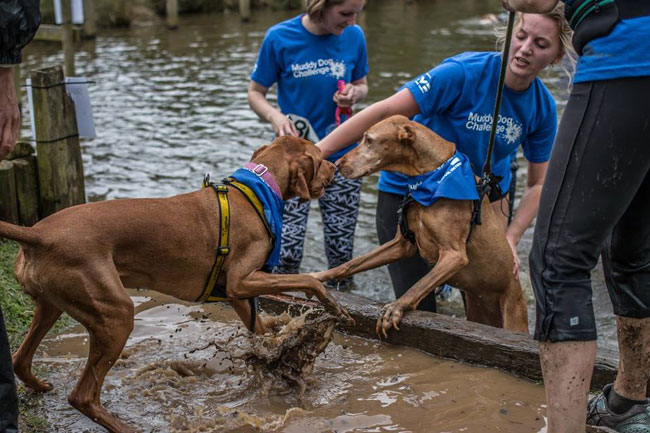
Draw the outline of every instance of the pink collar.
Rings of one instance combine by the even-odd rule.
[[[244,167],[262,179],[281,199],[283,198],[280,190],[276,182],[266,166],[262,164],[258,164],[253,162],[248,162]]]

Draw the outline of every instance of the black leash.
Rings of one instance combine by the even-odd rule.
[[[506,37],[501,60],[501,65],[496,98],[491,127],[488,150],[485,162],[483,166],[483,174],[477,186],[479,198],[474,204],[474,209],[471,221],[471,227],[477,224],[481,224],[481,204],[485,194],[489,195],[492,190],[496,190],[501,195],[499,189],[499,182],[502,176],[495,176],[492,172],[491,168],[492,164],[492,156],[498,123],[498,119],[502,98],[505,79],[505,75],[508,62],[511,41],[514,24],[515,12],[510,11],[508,18]]]

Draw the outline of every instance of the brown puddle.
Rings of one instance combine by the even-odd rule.
[[[544,425],[544,387],[491,369],[477,368],[435,358],[416,350],[334,333],[333,340],[316,360],[311,373],[305,377],[305,392],[259,367],[262,361],[244,363],[241,357],[260,356],[267,352],[251,349],[252,340],[227,304],[182,305],[156,294],[154,299],[135,295],[138,314],[125,354],[107,376],[102,395],[105,406],[123,420],[147,432],[249,432],[253,431],[294,433],[311,432],[539,432]],[[35,366],[47,364],[55,389],[43,398],[52,432],[105,432],[67,404],[67,395],[73,387],[85,362],[87,339],[84,329],[77,327],[64,334],[49,337],[43,344],[35,360]]]

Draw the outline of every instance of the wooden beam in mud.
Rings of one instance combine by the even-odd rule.
[[[442,358],[451,359],[470,364],[496,368],[523,378],[538,381],[542,379],[537,342],[529,335],[504,330],[440,314],[418,311],[410,311],[402,321],[399,332],[393,329],[388,332],[387,343],[412,347]],[[383,305],[362,297],[346,293],[332,291],[331,293],[342,305],[346,307],[356,322],[355,326],[339,323],[338,329],[346,333],[373,339],[378,338],[375,332],[376,320]],[[599,348],[591,384],[593,389],[598,389],[615,379],[618,363],[618,355],[615,351]],[[321,306],[318,302],[282,295],[261,296],[260,303],[265,310],[276,313],[289,309],[293,313],[310,306]]]

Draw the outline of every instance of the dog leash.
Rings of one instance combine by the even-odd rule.
[[[508,63],[511,40],[514,25],[515,11],[509,11],[505,43],[503,48],[497,92],[490,133],[488,150],[485,162],[483,166],[483,173],[477,187],[479,197],[478,201],[474,203],[474,209],[471,221],[471,227],[481,223],[481,204],[484,196],[494,189],[498,190],[499,186],[498,183],[501,179],[501,176],[495,176],[492,172],[491,168],[492,164],[492,154],[493,152],[499,113],[502,100],[506,69]]]

